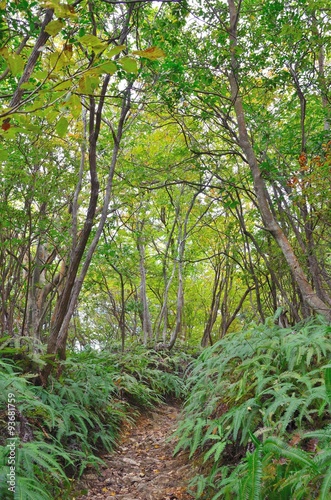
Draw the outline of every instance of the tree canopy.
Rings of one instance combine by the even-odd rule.
[[[65,359],[67,347],[99,346],[137,342],[171,348],[177,342],[207,345],[252,322],[261,322],[275,313],[284,327],[316,314],[331,318],[330,203],[329,183],[331,159],[330,114],[330,8],[325,0],[305,0],[299,3],[286,0],[170,1],[166,2],[93,0],[72,2],[23,0],[18,2],[2,0],[0,21],[1,217],[0,261],[1,265],[0,330],[18,345],[25,344],[31,356],[39,352],[48,356],[40,378],[45,384],[55,358]]]

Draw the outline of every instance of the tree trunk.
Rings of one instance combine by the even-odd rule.
[[[217,262],[215,270],[214,282],[213,284],[212,299],[207,321],[204,330],[203,336],[201,342],[201,347],[207,347],[209,343],[212,346],[212,336],[211,338],[212,329],[216,321],[218,313],[220,302],[220,297],[222,288],[221,275],[221,268],[223,264],[224,260]]]
[[[146,346],[151,339],[153,335],[148,302],[147,295],[147,283],[146,279],[145,256],[145,247],[143,242],[141,233],[143,228],[143,222],[139,226],[139,230],[140,234],[138,238],[137,246],[139,254],[139,260],[140,282],[140,300],[142,309],[141,314],[142,325],[143,335],[143,342]]]
[[[239,135],[239,144],[249,165],[252,174],[254,187],[258,205],[266,230],[270,232],[277,242],[282,251],[288,265],[301,292],[304,301],[316,312],[322,315],[329,321],[331,321],[331,315],[330,306],[320,299],[310,284],[294,252],[292,247],[270,209],[266,187],[248,134],[244,110],[238,82],[238,70],[239,66],[236,53],[237,51],[237,27],[239,16],[234,0],[228,0],[230,16],[230,28],[229,32],[230,36],[231,68],[228,74],[233,104],[237,120]]]

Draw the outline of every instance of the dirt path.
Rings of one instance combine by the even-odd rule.
[[[140,416],[135,426],[124,433],[122,442],[114,453],[102,457],[107,464],[102,470],[102,474],[98,476],[94,474],[85,474],[80,485],[89,491],[82,496],[74,496],[78,500],[96,499],[107,500],[119,499],[130,500],[190,500],[194,498],[186,492],[187,481],[195,474],[183,453],[173,457],[174,442],[169,440],[175,427],[179,411],[175,406],[165,405],[158,407],[152,414]]]

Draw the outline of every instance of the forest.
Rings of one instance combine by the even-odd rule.
[[[331,8],[328,0],[0,0],[0,499],[29,500],[92,498],[80,483],[92,470],[96,478],[129,429],[155,411],[178,411],[171,452],[191,468],[187,483],[179,484],[177,493],[144,496],[133,489],[126,497],[114,489],[103,489],[104,499],[165,500],[302,500],[331,499]]]

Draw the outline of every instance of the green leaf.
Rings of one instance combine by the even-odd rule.
[[[102,64],[96,68],[96,69],[99,74],[104,73],[110,74],[110,75],[114,74],[117,70],[118,69],[115,63],[110,61],[107,62]]]
[[[93,35],[83,35],[83,36],[79,38],[79,42],[84,46],[90,48],[95,52],[98,53],[104,50],[108,47],[107,43],[103,42],[97,37]]]
[[[33,75],[33,77],[40,81],[45,80],[48,76],[48,71],[44,71],[40,70],[41,71],[36,71]]]
[[[64,23],[59,20],[55,20],[48,23],[45,28],[45,32],[52,36],[56,36],[62,29],[65,25]]]
[[[210,457],[210,456],[214,454],[214,462],[217,462],[219,459],[227,444],[227,442],[225,441],[221,441],[216,443],[208,450],[208,451],[204,456],[203,460],[204,464]]]
[[[58,111],[55,110],[51,108],[50,109],[49,108],[45,114],[45,117],[48,123],[51,124],[57,119],[58,115]]]
[[[327,367],[325,370],[325,386],[328,399],[330,404],[331,404],[331,367]]]
[[[30,82],[26,82],[21,85],[21,89],[25,89],[29,90],[30,89],[34,89],[35,87],[35,83]]]
[[[23,58],[19,55],[15,54],[10,54],[12,55],[8,55],[7,61],[10,69],[13,75],[16,76],[23,71],[24,67],[24,62]]]
[[[2,149],[0,149],[0,156],[2,161],[3,161],[7,160],[9,155],[7,151]]]
[[[319,499],[322,500],[327,500],[330,498],[331,478],[331,469],[329,469],[325,475],[321,488],[320,493]]]
[[[262,482],[262,458],[261,445],[255,451],[247,456],[248,472],[248,476],[249,480],[247,483],[249,493],[248,500],[260,500],[261,496]]]
[[[62,138],[66,135],[68,128],[69,125],[67,120],[65,117],[61,117],[57,123],[55,129],[57,134]]]
[[[117,46],[112,48],[113,49],[107,50],[105,55],[109,58],[119,54],[122,50],[126,49],[126,45],[121,45]]]
[[[122,57],[118,62],[120,63],[124,70],[128,72],[128,73],[132,73],[137,74],[138,70],[137,62],[135,59],[128,57]]]
[[[265,440],[264,444],[264,448],[267,452],[269,451],[273,451],[286,458],[301,466],[310,468],[316,472],[318,472],[318,468],[316,464],[310,458],[309,454],[302,450],[294,448],[281,441],[281,440],[275,437],[270,437]]]
[[[61,82],[57,85],[55,86],[53,90],[55,91],[66,90],[70,88],[71,88],[72,84],[71,80],[66,80],[68,81]]]

